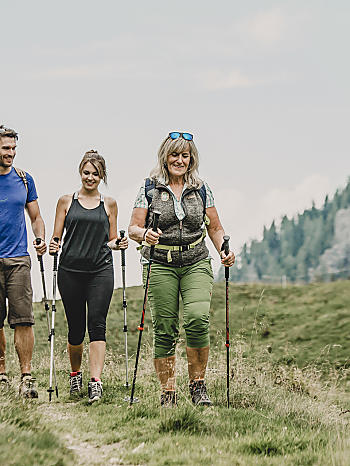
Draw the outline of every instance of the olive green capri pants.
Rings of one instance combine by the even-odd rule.
[[[190,266],[178,267],[173,267],[152,262],[148,295],[151,310],[154,336],[154,358],[163,358],[175,355],[175,349],[179,334],[179,299],[181,294],[184,309],[183,320],[183,327],[186,334],[187,346],[191,348],[202,348],[209,345],[209,315],[213,281],[213,274],[210,259],[204,259]],[[144,285],[146,280],[148,265],[143,266],[143,279]]]

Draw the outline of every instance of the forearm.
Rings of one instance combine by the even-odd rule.
[[[225,234],[223,228],[218,228],[220,229],[210,230],[209,229],[208,234],[214,246],[220,255],[221,248],[223,243],[223,237]]]
[[[43,220],[41,216],[38,216],[32,223],[32,230],[35,237],[36,238],[40,238],[43,240],[45,240],[45,226]]]
[[[137,225],[130,225],[128,229],[128,234],[131,239],[139,243],[141,243],[144,239],[145,234],[147,230],[145,227],[141,227]]]

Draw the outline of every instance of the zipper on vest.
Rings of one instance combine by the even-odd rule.
[[[180,235],[180,246],[182,246],[182,221],[181,219],[179,223]],[[180,266],[182,266],[182,252],[180,248],[179,252],[179,256]]]

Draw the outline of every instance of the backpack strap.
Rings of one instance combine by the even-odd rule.
[[[27,195],[28,193],[28,181],[26,176],[26,172],[24,170],[14,167],[13,167],[16,173],[22,180],[26,189]]]
[[[152,196],[149,194],[151,190],[155,188],[155,183],[153,179],[147,178],[146,177],[145,184],[145,195],[149,206],[151,204],[152,200]],[[199,193],[201,197],[203,203],[204,211],[206,208],[206,199],[207,195],[206,190],[204,182],[199,190]]]
[[[198,191],[203,203],[203,216],[204,222],[207,226],[210,222],[209,219],[206,215],[206,202],[207,194],[205,185],[204,182]],[[148,178],[146,178],[145,183],[145,195],[147,200],[148,206],[149,207],[152,201],[153,196],[150,195],[150,191],[154,189],[155,188],[155,184],[154,179]],[[147,215],[147,220],[148,218],[148,213]]]
[[[145,195],[148,205],[148,209],[146,217],[145,224],[146,225],[148,224],[149,214],[150,205],[151,205],[153,197],[153,192],[151,196],[150,193],[150,191],[154,190],[155,186],[155,182],[154,179],[148,178],[146,178],[145,183]]]
[[[207,226],[210,224],[210,220],[208,216],[206,214],[206,204],[207,194],[205,185],[204,182],[199,190],[199,194],[202,200],[203,204],[203,220],[205,225]]]
[[[206,202],[207,194],[206,189],[204,184],[204,182],[199,190],[199,193],[201,197],[203,203],[204,211],[205,213],[206,206]]]
[[[155,184],[154,180],[150,178],[146,178],[145,183],[145,195],[147,200],[148,206],[151,204],[153,195],[152,197],[149,192],[155,188]]]

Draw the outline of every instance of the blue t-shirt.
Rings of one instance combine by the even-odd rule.
[[[26,175],[28,186],[28,195],[22,178],[18,176],[13,167],[9,173],[5,175],[0,175],[0,258],[18,257],[28,255],[27,246],[27,235],[24,211],[26,204],[37,199],[37,194],[33,178],[27,172]]]

